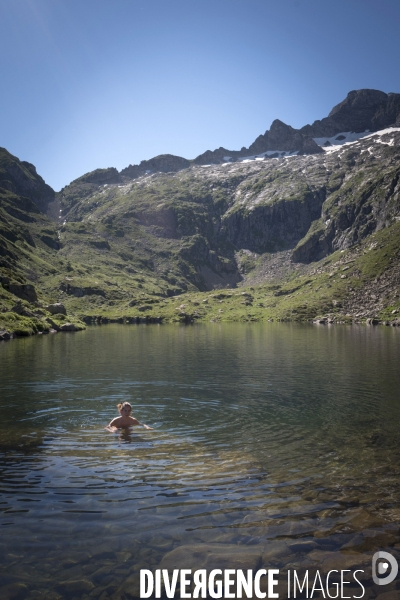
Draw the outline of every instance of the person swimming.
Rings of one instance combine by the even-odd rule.
[[[132,417],[131,413],[133,408],[129,402],[124,402],[117,405],[120,416],[113,419],[105,429],[111,432],[115,432],[119,429],[123,429],[128,428],[134,426],[142,426],[146,429],[150,430],[154,429],[147,425],[139,422],[136,418]]]

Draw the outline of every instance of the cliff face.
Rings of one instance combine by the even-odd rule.
[[[293,254],[293,261],[308,262],[315,261],[335,251],[348,248],[363,240],[372,233],[396,223],[400,216],[400,186],[399,182],[400,172],[400,130],[394,130],[386,133],[373,135],[352,145],[346,150],[332,152],[327,161],[332,173],[331,192],[322,206],[320,218],[316,221],[304,239],[300,240]]]
[[[62,216],[68,221],[112,222],[114,228],[118,226],[128,240],[134,223],[136,240],[141,239],[148,255],[163,253],[162,247],[168,239],[194,271],[185,267],[185,278],[195,286],[207,287],[208,283],[199,276],[202,264],[223,278],[235,272],[235,252],[244,250],[261,254],[291,249],[293,261],[310,263],[339,249],[348,248],[372,233],[392,224],[400,214],[399,199],[399,158],[400,133],[395,129],[386,133],[372,134],[353,143],[330,148],[318,154],[271,160],[192,167],[175,174],[152,174],[121,185],[96,186],[85,200],[81,197],[79,180],[66,188],[61,196]],[[241,276],[237,270],[236,280]]]
[[[292,248],[308,231],[312,222],[319,217],[324,197],[323,190],[316,192],[308,190],[300,192],[298,197],[292,197],[284,198],[270,205],[255,206],[252,210],[236,210],[224,215],[222,222],[222,231],[226,233],[228,238],[236,248],[249,250],[261,254],[267,252],[271,253]]]
[[[0,187],[18,195],[26,197],[33,201],[42,212],[46,213],[49,205],[55,198],[55,191],[37,174],[35,166],[25,161],[21,161],[16,157],[11,154],[4,148],[0,148]]]

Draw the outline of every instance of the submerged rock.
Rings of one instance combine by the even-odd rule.
[[[26,597],[28,593],[28,589],[26,585],[22,583],[12,583],[7,585],[0,588],[1,598],[11,600],[22,600]]]
[[[88,593],[92,591],[95,587],[93,583],[85,579],[80,579],[80,580],[60,582],[56,589],[62,594],[65,594],[72,597],[74,595]]]
[[[262,562],[263,548],[258,546],[245,546],[214,544],[209,544],[205,545],[188,545],[179,547],[166,554],[162,559],[160,568],[169,570],[186,568],[195,569],[205,568],[206,569],[213,569],[217,568],[224,569],[257,569]]]
[[[371,556],[358,553],[344,553],[333,551],[314,550],[307,555],[313,561],[317,563],[318,568],[322,568],[324,571],[337,570],[337,571],[356,568],[359,569],[371,564]]]

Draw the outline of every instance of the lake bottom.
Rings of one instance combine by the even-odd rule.
[[[316,327],[284,324],[211,326],[98,327],[79,334],[16,341],[0,347],[2,433],[0,439],[0,597],[36,599],[139,598],[139,570],[174,569],[279,569],[279,598],[288,598],[287,572],[309,573],[308,592],[297,593],[297,598],[310,597],[317,569],[324,581],[330,570],[329,588],[332,598],[343,569],[348,577],[344,593],[349,597],[375,598],[390,591],[390,600],[400,594],[399,578],[382,587],[372,582],[372,554],[383,549],[400,561],[399,517],[400,445],[398,438],[400,411],[398,399],[400,346],[398,332],[382,328]],[[130,400],[139,419],[155,428],[152,432],[141,429],[111,435],[102,428],[117,414],[115,404]],[[326,591],[314,591],[312,597],[329,597]],[[354,570],[363,587],[352,578]],[[267,577],[260,585],[267,592]]]

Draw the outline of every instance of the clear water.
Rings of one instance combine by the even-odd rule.
[[[371,555],[377,550],[388,550],[400,559],[400,437],[400,330],[381,327],[331,327],[273,323],[265,324],[114,326],[91,328],[82,333],[50,335],[0,344],[1,420],[0,445],[0,598],[59,598],[139,598],[138,577],[139,569],[216,567],[300,569],[365,569],[366,598],[380,595],[371,582]],[[102,429],[117,414],[116,403],[131,400],[136,418],[155,428],[152,432],[137,428],[128,433],[110,434]],[[398,586],[396,581],[383,591]]]

